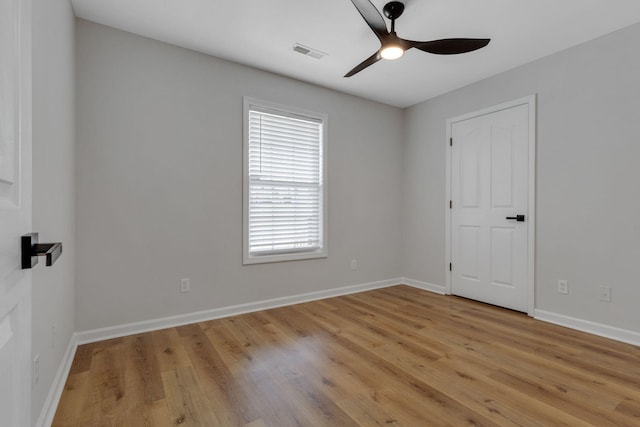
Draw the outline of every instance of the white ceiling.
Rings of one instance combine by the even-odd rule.
[[[640,0],[405,0],[405,12],[395,23],[399,37],[421,41],[453,37],[491,38],[492,42],[485,48],[468,54],[448,56],[433,55],[412,49],[397,61],[381,61],[350,78],[343,78],[344,74],[379,49],[379,43],[350,0],[71,0],[78,17],[236,62],[399,107],[405,107],[633,24],[640,21]],[[295,42],[329,54],[320,60],[292,51]],[[371,0],[380,11],[387,0]]]

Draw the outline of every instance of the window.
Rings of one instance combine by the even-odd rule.
[[[325,165],[327,116],[244,97],[244,249],[243,260],[245,264],[327,257],[326,220],[326,169]]]

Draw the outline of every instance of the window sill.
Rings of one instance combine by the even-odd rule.
[[[326,249],[321,251],[290,253],[266,255],[254,255],[244,254],[243,259],[243,265],[259,264],[268,263],[290,261],[313,259],[322,258],[326,258],[328,255]]]

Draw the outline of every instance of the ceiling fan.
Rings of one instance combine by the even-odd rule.
[[[390,60],[400,58],[407,49],[415,48],[433,54],[447,55],[471,52],[486,46],[491,40],[487,39],[455,38],[429,41],[424,42],[407,40],[398,37],[395,31],[395,20],[401,16],[404,10],[404,3],[397,1],[391,1],[384,6],[383,12],[386,17],[391,20],[391,31],[387,30],[385,20],[370,0],[351,0],[356,8],[381,42],[381,48],[371,56],[348,72],[344,77],[350,77],[382,59]]]

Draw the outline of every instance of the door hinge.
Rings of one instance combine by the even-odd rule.
[[[449,263],[449,271],[452,271],[452,263]]]
[[[454,139],[450,138],[450,146],[454,145],[453,144],[453,140]]]
[[[450,209],[452,209],[452,201],[451,199],[449,205]]]

